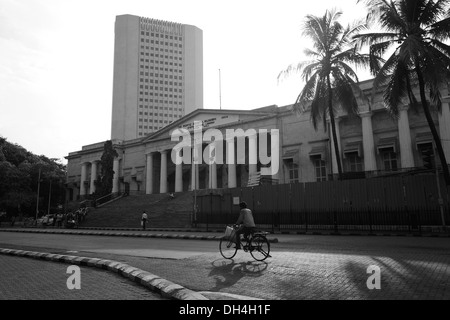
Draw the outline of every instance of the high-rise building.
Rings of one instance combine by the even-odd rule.
[[[112,118],[111,139],[125,141],[143,137],[164,127],[197,109],[203,109],[203,31],[195,26],[129,15],[118,15],[115,21],[115,41]]]

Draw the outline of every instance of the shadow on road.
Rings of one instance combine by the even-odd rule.
[[[212,262],[210,270],[208,277],[213,277],[216,282],[215,287],[210,290],[213,291],[220,291],[221,289],[231,287],[243,278],[248,277],[256,278],[262,276],[267,269],[268,265],[266,262],[248,261],[250,262],[241,262],[237,263],[234,259],[228,260],[219,259]]]

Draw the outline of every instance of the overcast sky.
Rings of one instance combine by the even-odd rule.
[[[293,103],[301,89],[301,83],[298,76],[294,76],[280,83],[276,80],[279,72],[291,64],[304,60],[302,50],[310,45],[301,35],[301,23],[307,14],[322,15],[326,9],[337,8],[343,11],[342,23],[365,17],[365,7],[354,0],[317,0],[313,1],[297,0],[231,0],[225,1],[209,0],[33,0],[0,0],[0,135],[36,154],[59,159],[66,164],[64,157],[86,145],[104,141],[110,139],[112,99],[114,36],[115,15],[128,14],[193,25],[203,30],[204,62],[204,109],[220,109],[219,68],[221,72],[222,109],[249,110],[270,105],[286,106]]]

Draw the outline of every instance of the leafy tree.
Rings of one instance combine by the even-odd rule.
[[[301,62],[296,66],[290,66],[280,73],[279,77],[289,75],[295,72],[300,72],[305,83],[294,105],[294,110],[304,112],[310,108],[313,126],[317,131],[319,119],[322,119],[326,131],[326,119],[328,114],[331,122],[332,139],[335,149],[335,156],[337,160],[339,178],[342,179],[342,167],[339,148],[337,139],[335,117],[338,107],[340,107],[351,115],[356,115],[358,111],[357,93],[361,93],[359,86],[359,80],[357,75],[350,65],[358,67],[366,67],[369,62],[369,55],[361,54],[356,50],[356,46],[353,42],[352,37],[367,26],[359,21],[345,27],[338,21],[342,13],[334,10],[330,11],[327,10],[323,16],[319,17],[308,14],[303,24],[303,35],[311,39],[313,43],[313,49],[305,49],[304,54],[313,60]]]
[[[450,0],[408,0],[394,1],[372,0],[358,0],[358,2],[365,2],[368,8],[368,23],[376,23],[382,28],[382,32],[372,32],[355,36],[360,42],[361,46],[369,45],[371,56],[377,58],[387,55],[389,56],[381,67],[377,65],[371,65],[371,70],[376,76],[374,83],[374,91],[381,86],[386,85],[384,92],[384,101],[389,111],[394,115],[398,116],[398,108],[404,99],[408,99],[411,106],[416,109],[421,108],[424,113],[432,134],[443,169],[446,184],[450,186],[450,178],[448,166],[439,136],[434,123],[430,109],[430,103],[440,111],[442,106],[440,89],[450,78],[450,47],[444,42],[450,38]],[[420,92],[420,104],[413,91],[413,86],[417,82]]]
[[[101,167],[100,188],[99,192],[100,196],[104,196],[110,194],[112,191],[114,174],[115,174],[113,166],[114,164],[114,159],[119,156],[117,152],[114,148],[111,140],[109,140],[104,143],[104,151],[101,157],[101,162],[100,160]]]
[[[36,212],[37,192],[39,171],[41,171],[40,191],[40,208],[44,208],[48,206],[48,201],[41,201],[48,198],[50,191],[50,181],[52,182],[51,195],[52,205],[61,204],[64,200],[65,190],[64,183],[66,175],[66,169],[64,165],[59,163],[57,159],[50,159],[42,155],[40,156],[35,155],[18,145],[9,143],[5,138],[0,137],[0,209],[7,209],[10,215],[24,212],[33,216]]]

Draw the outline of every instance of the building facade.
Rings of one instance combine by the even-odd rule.
[[[334,156],[334,147],[330,139],[330,131],[319,126],[317,132],[312,126],[309,112],[295,114],[290,106],[282,107],[271,106],[249,111],[231,110],[197,110],[154,133],[141,138],[126,141],[112,140],[119,156],[114,163],[115,176],[113,192],[127,192],[133,194],[148,194],[190,191],[188,190],[246,187],[251,177],[277,162],[280,168],[269,177],[273,183],[289,183],[326,181],[334,178],[337,173],[337,162]],[[384,108],[381,91],[370,104],[367,100],[360,100],[360,111],[358,116],[351,116],[341,113],[336,116],[338,142],[343,169],[347,178],[365,178],[377,175],[405,172],[426,167],[427,153],[434,152],[432,135],[422,111],[412,110],[406,105],[401,108],[398,118],[393,118]],[[68,154],[67,201],[77,200],[95,192],[99,173],[99,161],[103,152],[103,142],[83,147],[81,151]],[[214,140],[214,146],[221,146],[224,161],[207,162],[208,154],[206,150],[213,140],[204,138],[199,142],[193,142],[196,135],[192,135],[191,151],[196,145],[204,156],[199,156],[204,161],[177,163],[174,153],[192,160],[196,153],[177,150],[181,139],[174,138],[173,133],[182,129],[193,134],[196,123],[200,125],[205,136],[210,128],[222,135],[223,139]],[[443,92],[442,112],[433,111],[434,121],[440,135],[447,160],[450,161],[450,101],[449,92],[447,88]],[[243,155],[239,153],[239,137],[226,134],[230,132],[244,131]],[[360,85],[369,95],[371,91],[371,80]],[[262,148],[270,157],[270,163],[263,159]]]
[[[157,131],[197,109],[203,108],[203,35],[202,30],[194,26],[129,15],[116,16],[115,29],[114,72],[113,87],[112,125],[111,134],[111,139],[126,141],[142,137]]]

